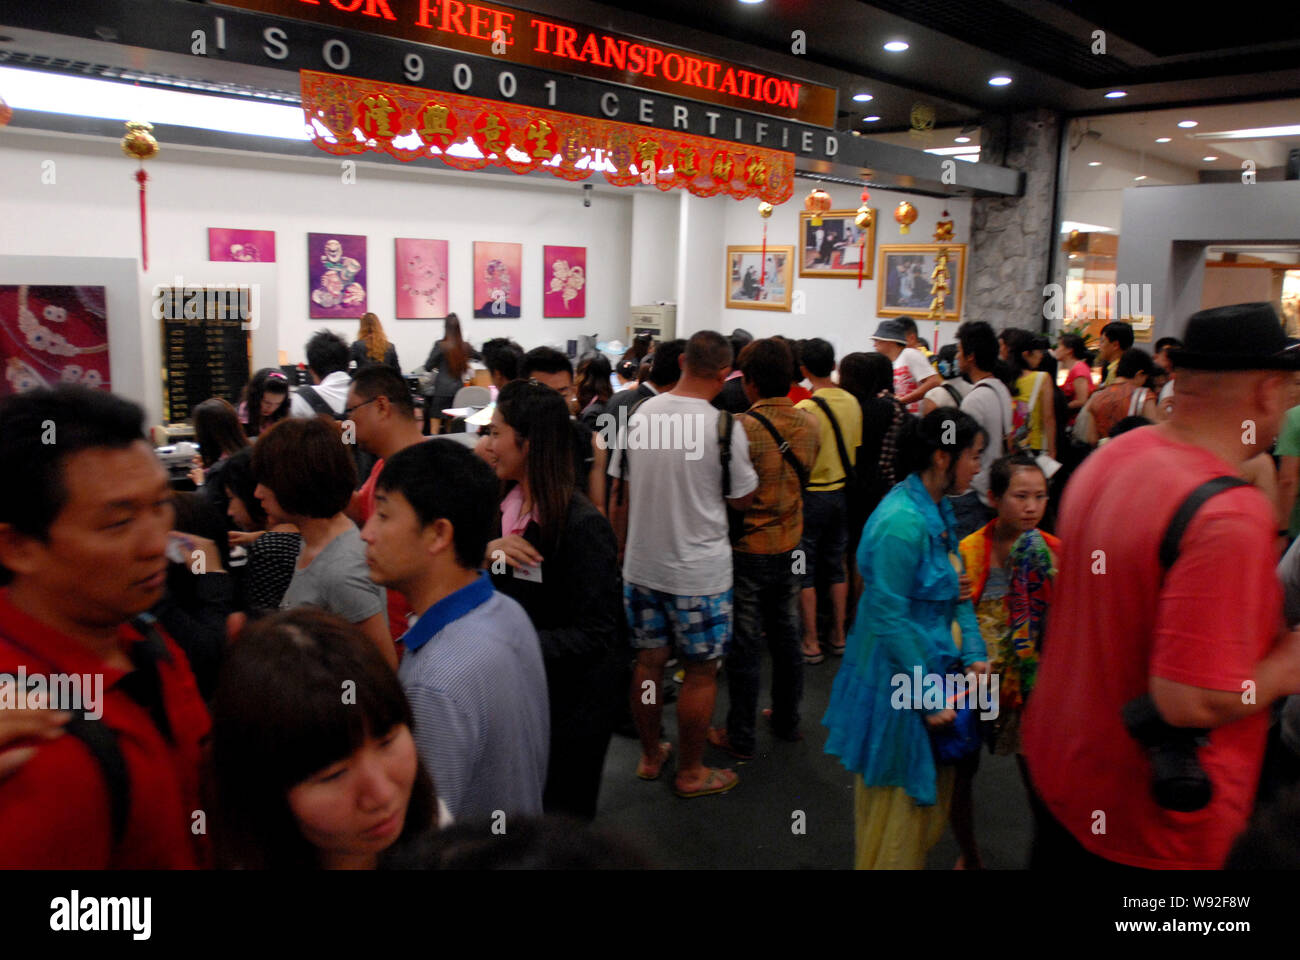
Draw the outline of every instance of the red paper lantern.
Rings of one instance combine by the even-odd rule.
[[[0,127],[7,126],[11,120],[12,116],[12,108],[0,97]]]

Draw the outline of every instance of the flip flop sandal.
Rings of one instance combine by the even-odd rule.
[[[652,768],[646,763],[644,755],[639,762],[637,769],[637,775],[639,779],[647,781],[657,780],[661,775],[663,767],[671,753],[672,747],[671,743],[663,740],[659,745],[659,764]]]
[[[707,735],[707,742],[712,745],[726,752],[741,762],[754,760],[754,753],[745,754],[739,751],[733,747],[725,729],[726,728],[709,728]]]
[[[813,655],[806,653],[802,653],[804,665],[815,665],[824,662],[825,658],[825,654],[819,651],[817,654]]]
[[[674,791],[677,796],[683,798],[693,798],[725,793],[736,786],[738,782],[738,777],[734,772],[729,770],[711,769],[709,774],[700,786],[693,790],[684,791],[674,786]]]
[[[830,647],[832,654],[836,656],[842,656],[845,654],[846,644],[837,645],[831,644]]]

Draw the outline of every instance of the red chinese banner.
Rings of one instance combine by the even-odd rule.
[[[337,155],[382,152],[404,161],[433,157],[459,170],[480,169],[489,165],[503,166],[520,175],[543,169],[564,180],[583,181],[599,170],[612,185],[625,186],[652,182],[659,190],[684,189],[703,197],[725,193],[738,200],[754,197],[779,205],[793,194],[794,154],[777,150],[736,144],[678,131],[670,131],[420,88],[310,71],[300,71],[303,109],[317,147]]]

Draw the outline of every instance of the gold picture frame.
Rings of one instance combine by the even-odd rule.
[[[948,250],[949,288],[941,320],[960,321],[963,303],[964,279],[967,255],[967,244],[903,244],[881,245],[879,249],[879,271],[877,277],[877,316],[886,317],[907,316],[921,319],[929,315],[931,300],[931,277],[937,253],[941,246]]]
[[[793,246],[766,246],[766,253],[768,264],[760,273],[760,261],[763,255],[763,247],[755,246],[728,246],[724,270],[724,295],[726,308],[789,311],[791,307],[793,269],[795,250]]]
[[[823,222],[820,226],[813,226],[810,212],[800,212],[799,277],[857,279],[859,266],[857,256],[862,255],[862,279],[873,279],[874,273],[877,210],[872,208],[873,218],[865,231],[856,226],[857,210],[830,210],[820,216]],[[866,236],[865,250],[859,243],[864,232]],[[819,242],[817,231],[823,232]]]

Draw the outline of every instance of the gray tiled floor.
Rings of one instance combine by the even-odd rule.
[[[607,757],[597,825],[617,830],[636,842],[657,866],[678,868],[849,869],[853,854],[852,777],[835,758],[822,752],[827,732],[821,723],[840,658],[829,656],[823,664],[806,667],[803,713],[804,742],[790,743],[774,739],[760,720],[756,760],[740,764],[710,746],[705,763],[736,768],[741,782],[728,794],[683,801],[671,793],[672,762],[658,782],[641,782],[635,776],[640,743],[615,735]],[[1025,865],[1032,831],[1030,813],[1014,759],[983,754],[975,786],[976,831],[987,868],[1020,868]],[[928,863],[930,869],[948,869],[956,862],[957,848],[949,830],[931,852]],[[669,705],[664,716],[666,735],[676,745],[675,706]],[[715,716],[720,724],[727,707],[726,682],[721,679]],[[807,831],[800,836],[793,831],[796,811],[803,811]],[[765,659],[763,684],[769,683]]]

